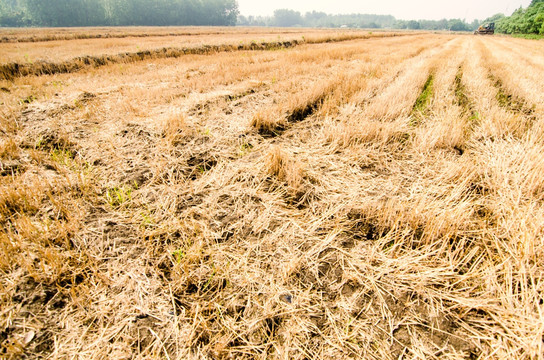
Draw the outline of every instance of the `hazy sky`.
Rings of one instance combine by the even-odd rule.
[[[277,0],[273,1],[251,0],[238,0],[241,15],[272,15],[275,9],[286,8],[299,11],[303,14],[308,11],[314,10],[334,14],[358,13],[392,15],[399,19],[414,20],[421,19],[437,20],[444,18],[459,18],[471,21],[475,18],[481,20],[500,12],[510,15],[516,9],[521,6],[526,7],[530,4],[531,0],[376,0]]]

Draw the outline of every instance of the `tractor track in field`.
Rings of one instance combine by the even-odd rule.
[[[540,71],[544,71],[544,61],[536,61],[529,56],[524,52],[528,50],[519,44],[516,44],[509,46],[497,39],[492,39],[491,43],[499,48],[503,51],[515,51],[518,59],[523,62],[529,67],[538,69]]]
[[[523,98],[510,92],[504,84],[502,79],[497,74],[496,69],[490,64],[489,57],[492,53],[488,46],[484,45],[480,49],[481,53],[481,57],[484,61],[488,70],[488,78],[496,90],[497,92],[495,97],[498,104],[506,110],[515,114],[520,114],[531,122],[537,121],[537,116],[535,113],[536,106]],[[532,66],[536,66],[534,63]]]
[[[307,99],[297,106],[287,111],[282,112],[280,119],[270,126],[262,126],[255,122],[256,130],[262,136],[268,138],[274,138],[281,135],[288,130],[295,124],[303,121],[310,117],[321,109],[325,101],[337,91],[341,91],[344,84],[336,80],[331,80],[320,92],[314,93]],[[429,47],[422,47],[411,53],[398,64],[399,70],[393,72],[385,75],[383,81],[376,82],[373,89],[369,89],[369,96],[355,103],[364,108],[369,105],[376,96],[407,72],[407,67],[405,64],[419,57],[423,57],[431,56],[434,50]],[[351,93],[345,101],[348,101],[355,95]],[[359,74],[355,76],[361,76],[364,74]],[[358,88],[355,93],[360,90]]]

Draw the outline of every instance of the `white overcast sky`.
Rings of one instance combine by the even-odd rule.
[[[392,15],[399,19],[410,20],[427,19],[432,20],[459,18],[469,21],[476,19],[482,20],[497,13],[502,13],[509,15],[520,6],[527,7],[532,0],[376,0],[287,0],[264,1],[259,0],[238,0],[241,15],[272,15],[275,9],[285,8],[299,11],[303,14],[308,11],[321,11],[331,14],[343,14],[356,13]]]

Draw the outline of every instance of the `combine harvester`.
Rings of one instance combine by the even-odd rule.
[[[493,35],[494,33],[495,23],[491,23],[483,25],[480,25],[478,29],[475,31],[474,32],[475,35]]]

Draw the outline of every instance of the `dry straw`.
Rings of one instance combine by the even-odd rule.
[[[343,34],[307,33],[306,43],[290,48],[188,55],[180,59],[155,57],[131,63],[112,63],[75,73],[24,77],[0,82],[0,358],[230,359],[436,359],[539,359],[543,353],[543,259],[544,219],[542,175],[543,88],[542,44],[521,39],[414,33],[401,37],[368,37],[367,30]],[[260,37],[259,30],[213,30],[220,44],[226,38]],[[62,52],[70,55],[71,39],[60,43]],[[275,41],[284,33],[261,33]],[[324,44],[329,36],[347,41]]]

